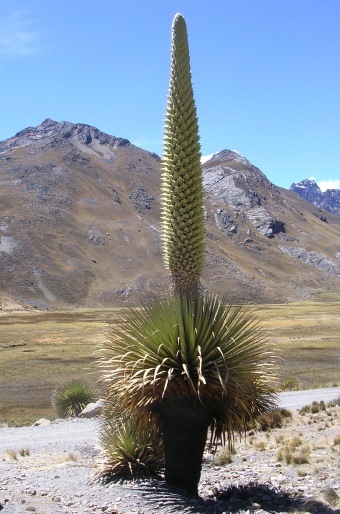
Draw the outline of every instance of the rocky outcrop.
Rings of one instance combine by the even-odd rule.
[[[303,198],[311,203],[317,207],[328,211],[336,214],[340,214],[340,189],[329,189],[324,192],[323,193],[315,181],[311,179],[306,179],[298,183],[294,183],[290,186],[290,190],[295,192]]]
[[[340,266],[339,266],[331,260],[326,258],[325,256],[315,251],[308,251],[303,248],[299,247],[289,246],[281,246],[280,244],[279,248],[284,252],[290,255],[294,258],[301,261],[314,266],[321,270],[336,276],[340,278]]]
[[[266,198],[260,188],[264,185],[270,189],[271,185],[264,175],[246,159],[235,152],[225,150],[216,155],[207,163],[203,173],[203,181],[205,190],[208,195],[220,201],[231,210],[236,217],[247,218],[253,227],[261,234],[273,239],[277,234],[285,232],[285,223],[268,211]],[[233,220],[233,216],[224,209],[217,209],[214,214],[217,227],[222,231],[230,235],[237,233],[237,225]],[[239,169],[242,164],[243,170]]]
[[[253,226],[262,234],[269,238],[273,238],[277,234],[286,232],[285,223],[275,218],[271,215],[262,207],[258,207],[247,211],[246,215]]]
[[[217,166],[204,171],[203,180],[205,191],[212,194],[216,197],[222,199],[224,203],[234,208],[245,207],[252,207],[252,200],[248,192],[237,185],[236,180],[242,177],[240,173],[235,173],[235,175],[231,169],[226,169],[221,166]],[[227,175],[230,170],[233,174]]]
[[[236,233],[237,231],[237,223],[235,223],[226,210],[222,209],[218,209],[216,213],[214,214],[216,222],[217,227],[223,232],[230,236]]]
[[[134,191],[130,194],[130,198],[132,201],[136,210],[143,213],[144,209],[150,209],[151,205],[154,200],[152,196],[147,193],[144,184],[139,187]]]

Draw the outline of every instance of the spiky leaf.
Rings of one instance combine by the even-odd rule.
[[[159,300],[155,299],[145,303],[141,309],[125,309],[110,335],[110,340],[100,348],[99,365],[104,373],[104,380],[108,385],[108,398],[117,398],[126,412],[137,412],[146,419],[150,411],[157,410],[160,405],[186,398],[198,398],[211,414],[214,432],[217,437],[226,432],[231,440],[234,431],[240,432],[256,420],[259,415],[271,409],[275,403],[271,381],[272,370],[270,353],[267,348],[263,333],[248,309],[226,305],[214,295],[179,296],[175,295]]]

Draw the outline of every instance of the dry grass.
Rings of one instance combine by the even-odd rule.
[[[18,453],[17,451],[12,449],[8,449],[6,452],[6,456],[11,460],[18,460]]]
[[[281,359],[278,359],[279,379],[283,389],[310,389],[320,387],[340,386],[339,359],[340,335],[340,300],[339,295],[328,296],[319,296],[319,301],[302,302],[283,305],[260,305],[259,310],[260,316],[264,323],[269,339],[275,343]]]
[[[261,452],[269,462],[278,462],[282,473],[288,468],[299,477],[312,476],[322,476],[323,472],[330,473],[331,468],[338,469],[340,454],[340,405],[336,402],[329,402],[326,407],[313,414],[310,409],[306,409],[307,413],[294,412],[292,418],[287,419],[283,426],[268,430],[265,434],[261,433],[253,434],[248,438],[247,443],[244,447],[237,447],[237,455],[246,460],[251,452]]]
[[[0,314],[0,365],[2,372],[0,376],[1,403],[0,412],[0,424],[6,422],[14,425],[30,424],[41,417],[54,418],[55,413],[51,406],[52,391],[58,386],[74,378],[78,378],[96,382],[97,370],[94,364],[94,353],[98,342],[104,338],[107,327],[114,321],[116,309],[84,309],[66,312],[13,312]],[[274,342],[280,351],[280,357],[278,361],[280,380],[290,377],[295,377],[303,388],[323,387],[340,384],[340,376],[338,364],[339,350],[340,318],[339,314],[340,304],[339,297],[332,296],[324,302],[310,302],[279,305],[258,305],[258,312],[267,332],[269,340]]]
[[[23,457],[31,455],[30,454],[30,450],[26,448],[23,448],[19,450],[19,454]]]
[[[114,316],[114,310],[82,310],[69,312],[42,312],[9,313],[0,315],[0,366],[2,371],[0,377],[1,402],[0,411],[0,424],[6,422],[14,425],[30,424],[41,417],[52,418],[57,416],[51,406],[51,400],[52,394],[56,387],[63,384],[73,378],[84,378],[88,381],[95,383],[97,379],[97,371],[94,365],[94,354],[98,341],[104,337],[106,328]]]
[[[235,450],[231,452],[228,448],[224,447],[222,449],[217,452],[213,460],[213,464],[217,466],[224,466],[231,463],[232,461],[232,455],[235,454]]]

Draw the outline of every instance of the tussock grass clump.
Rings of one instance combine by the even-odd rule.
[[[295,449],[302,444],[302,440],[296,435],[294,435],[289,439],[288,444],[289,448],[293,450]]]
[[[236,453],[236,451],[234,448],[231,450],[225,447],[222,448],[222,449],[217,452],[214,458],[213,463],[214,465],[219,466],[223,466],[232,463],[232,455]]]
[[[292,413],[288,410],[284,408],[279,408],[281,409],[276,409],[266,414],[260,416],[258,421],[259,425],[259,430],[263,431],[267,431],[276,428],[281,428],[284,424],[286,419],[292,419]]]
[[[292,460],[292,453],[289,449],[288,447],[283,447],[279,449],[277,453],[277,458],[279,462],[285,461],[288,464],[290,464]]]
[[[266,442],[264,440],[260,440],[255,443],[255,449],[259,451],[264,451],[266,447]]]
[[[340,445],[340,435],[338,435],[334,437],[333,444],[334,446],[339,445]]]
[[[298,410],[299,414],[303,415],[309,413],[315,414],[321,411],[320,410],[319,404],[317,401],[313,401],[312,404],[308,405],[305,406]]]
[[[57,389],[54,393],[52,399],[52,406],[56,409],[58,416],[62,418],[78,416],[85,407],[96,399],[96,395],[92,387],[82,380],[73,380],[68,382]]]
[[[7,451],[6,449],[6,453],[10,458],[10,459],[14,460],[18,460],[18,453],[17,451],[12,449],[8,449]]]
[[[278,461],[284,461],[288,464],[294,464],[296,465],[309,463],[310,455],[310,448],[308,444],[303,444],[303,440],[297,435],[294,435],[289,438],[284,438],[279,441],[284,443],[282,447],[278,450],[277,455]]]
[[[292,460],[293,460],[293,464],[299,465],[301,464],[305,464],[309,463],[310,453],[310,447],[307,445],[303,446],[302,446],[297,454],[293,455]]]
[[[30,455],[30,450],[26,448],[22,448],[19,450],[10,449],[6,450],[6,453],[9,458],[13,460],[18,460],[19,454],[21,457],[25,457]]]
[[[327,407],[333,407],[340,406],[340,395],[339,397],[327,403]]]
[[[336,406],[338,400],[334,400],[333,402],[329,402],[326,407],[326,405],[323,400],[319,402],[317,401],[313,401],[312,404],[304,406],[298,411],[300,415],[304,415],[307,413],[316,414],[320,412],[326,411],[328,406],[329,407]]]
[[[30,454],[30,450],[26,448],[23,448],[19,450],[19,454],[23,457],[31,455]]]
[[[78,460],[78,458],[73,452],[69,452],[67,458],[67,460],[73,462],[77,462]]]
[[[275,437],[275,439],[276,443],[280,444],[281,442],[282,444],[285,438],[285,435],[280,433],[281,434],[277,434]]]

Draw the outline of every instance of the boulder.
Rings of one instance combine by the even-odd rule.
[[[79,415],[78,417],[83,418],[92,418],[100,415],[104,406],[106,400],[100,399],[97,402],[89,403],[83,410]]]
[[[45,418],[42,418],[38,420],[31,426],[43,426],[47,425],[51,423],[51,421]]]

